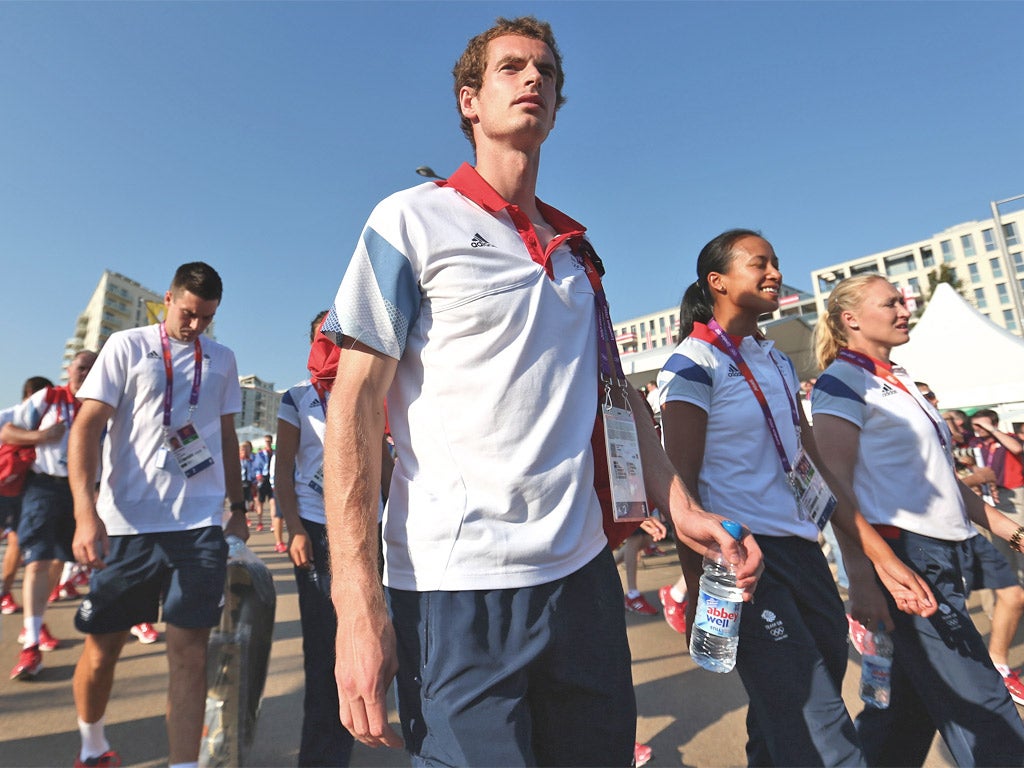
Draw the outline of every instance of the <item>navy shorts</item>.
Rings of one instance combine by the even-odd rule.
[[[27,478],[22,504],[21,517],[17,531],[23,559],[26,564],[39,561],[60,560],[67,561],[74,560],[72,549],[75,527],[72,495],[67,478],[42,474],[30,473]]]
[[[224,593],[228,547],[220,526],[212,526],[195,530],[139,534],[110,537],[110,553],[106,559],[107,567],[93,572],[89,594],[80,606],[75,618],[76,628],[83,633],[96,634],[124,631],[139,623],[157,621],[161,602],[163,606],[163,620],[171,625],[188,629],[213,627],[219,623]]]
[[[23,499],[23,495],[19,494],[18,496],[8,497],[0,496],[0,529],[5,535],[8,531],[17,532],[20,519]]]
[[[399,668],[396,679],[403,734],[414,765],[477,766],[559,765],[564,766],[629,766],[633,757],[636,711],[620,581],[608,547],[577,572],[547,584],[524,588],[446,592],[416,592],[388,589],[397,639]]]
[[[274,493],[272,485],[269,479],[265,477],[258,486],[257,492],[260,503],[263,503],[274,498]]]

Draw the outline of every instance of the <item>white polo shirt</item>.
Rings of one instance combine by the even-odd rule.
[[[79,400],[95,399],[115,408],[103,444],[101,486],[96,508],[110,535],[120,535],[193,529],[222,524],[225,486],[220,417],[241,411],[241,397],[234,354],[226,347],[205,336],[200,337],[202,353],[202,377],[198,403],[192,422],[214,457],[214,465],[187,479],[169,455],[162,469],[157,460],[164,447],[163,414],[166,377],[158,324],[112,334],[101,350],[97,360],[78,393]],[[193,343],[171,339],[169,339],[173,369],[172,429],[182,427],[189,419],[189,402],[195,364]]]
[[[961,541],[976,535],[977,531],[968,519],[951,459],[952,438],[941,416],[920,394],[914,382],[904,369],[894,364],[891,371],[906,388],[906,392],[852,363],[837,359],[819,377],[812,393],[812,407],[815,418],[822,414],[839,417],[856,425],[861,430],[854,473],[854,489],[863,517],[872,524],[887,524],[909,531],[948,541]],[[943,432],[946,448],[940,441],[934,424]]]
[[[700,501],[707,510],[746,525],[755,534],[798,537],[817,541],[818,530],[813,522],[801,516],[762,409],[739,369],[727,354],[713,345],[714,334],[703,324],[696,322],[692,333],[679,344],[657,377],[662,408],[670,401],[687,402],[700,408],[708,414],[703,460],[698,477]],[[765,395],[790,464],[794,463],[799,447],[791,409],[791,396],[798,391],[798,381],[792,362],[770,340],[747,337],[731,337]],[[663,430],[671,429],[663,418]]]
[[[325,427],[325,414],[319,395],[311,384],[303,383],[290,388],[282,398],[277,418],[299,429],[299,441],[295,458],[294,482],[300,518],[321,524],[326,524],[322,486],[322,476],[318,477],[323,464],[323,439]]]
[[[75,411],[74,400],[66,386],[47,387],[36,392],[14,408],[14,413],[10,420],[13,425],[28,430],[43,430],[63,421],[68,427],[59,441],[35,445],[36,457],[32,468],[33,472],[59,477],[68,477],[67,456],[68,438]]]
[[[594,558],[606,543],[593,482],[593,460],[590,442],[597,406],[597,357],[594,291],[581,260],[556,238],[543,255],[537,242],[524,242],[507,203],[467,164],[443,184],[427,183],[388,197],[371,213],[323,329],[338,344],[343,334],[399,360],[388,400],[389,419],[398,457],[384,520],[387,585],[418,591],[511,588],[543,584],[568,575]],[[583,226],[538,201],[545,217],[559,233],[583,233]],[[544,267],[533,256],[548,260]]]

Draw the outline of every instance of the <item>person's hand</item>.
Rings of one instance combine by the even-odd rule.
[[[655,542],[663,540],[667,534],[667,530],[664,524],[656,518],[649,517],[641,521],[640,528],[650,535]]]
[[[40,445],[58,442],[62,439],[67,429],[66,423],[62,421],[58,421],[49,427],[40,431],[40,435],[38,443]]]
[[[404,742],[389,724],[386,703],[387,691],[398,669],[395,632],[381,596],[370,604],[365,600],[343,598],[335,603],[338,616],[335,676],[338,687],[340,719],[345,728],[349,730],[358,741],[370,747],[384,746],[402,749]]]
[[[289,556],[294,566],[298,568],[308,570],[312,569],[315,565],[313,555],[312,544],[305,529],[293,531],[289,529]]]
[[[696,548],[687,542],[687,546],[699,552],[714,547],[720,549],[725,560],[733,566],[736,572],[737,586],[743,590],[743,599],[748,602],[753,596],[757,581],[763,572],[763,555],[756,541],[750,531],[744,527],[741,539],[737,542],[722,525],[722,517],[699,510],[692,510],[688,513],[674,517],[677,531],[680,535],[700,546]]]
[[[996,429],[990,418],[982,416],[978,416],[971,419],[971,424],[976,432],[980,432],[984,435],[991,435]]]
[[[101,570],[106,567],[105,559],[109,554],[109,538],[104,524],[96,514],[81,519],[76,516],[76,527],[72,545],[72,552],[77,562],[97,570]]]
[[[244,510],[232,512],[223,530],[223,534],[226,538],[233,535],[237,537],[244,542],[248,540],[250,533],[246,519]]]
[[[850,598],[848,612],[850,617],[872,632],[881,626],[890,631],[894,626],[885,596],[873,576],[862,578],[848,573],[850,582],[848,592]]]
[[[925,617],[932,615],[937,609],[937,603],[928,583],[921,577],[894,555],[879,564],[875,563],[875,572],[896,603],[897,608],[902,612]]]

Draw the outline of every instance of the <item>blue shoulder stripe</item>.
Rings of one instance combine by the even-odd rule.
[[[421,298],[417,280],[406,256],[371,228],[367,227],[364,232],[364,243],[380,294],[389,308],[389,313],[401,347],[404,348],[406,334],[408,327],[418,315]],[[398,317],[393,316],[396,311]]]
[[[838,398],[852,400],[863,405],[865,401],[862,395],[853,390],[849,385],[834,376],[830,374],[824,374],[817,379],[814,390]]]
[[[663,367],[664,371],[671,373],[685,380],[711,387],[712,381],[707,371],[696,363],[691,359],[683,355],[676,353],[671,356]]]

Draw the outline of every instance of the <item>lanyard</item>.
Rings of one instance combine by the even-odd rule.
[[[731,358],[746,381],[761,408],[784,470],[789,476],[792,472],[792,468],[786,454],[779,431],[764,393],[749,367],[743,359],[737,346],[730,336],[725,332],[715,319],[711,318],[706,326],[715,334],[714,345]],[[800,423],[794,400],[782,371],[769,351],[769,357],[776,366],[784,386],[798,440],[800,436]]]
[[[837,354],[837,358],[863,369],[875,376],[903,391],[917,404],[932,425],[944,452],[952,457],[950,447],[937,421],[922,404],[893,373],[890,367],[864,354],[842,347]]]
[[[163,408],[163,424],[165,431],[170,428],[173,397],[173,366],[169,339],[164,323],[160,323],[159,327],[161,340],[166,381]],[[202,352],[198,336],[194,342],[194,370],[193,383],[189,399],[189,422],[198,404],[202,375]]]

